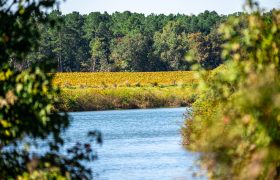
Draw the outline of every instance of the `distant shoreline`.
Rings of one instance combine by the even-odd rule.
[[[71,112],[84,111],[112,110],[121,109],[141,109],[167,107],[184,107],[189,105],[195,101],[195,95],[194,88],[197,83],[193,71],[175,71],[171,72],[138,72],[130,73],[126,72],[122,73],[100,72],[96,73],[57,73],[54,77],[54,84],[59,86],[62,91],[58,96],[60,104],[56,104],[55,109],[59,111]]]
[[[92,88],[88,89],[64,89],[60,95],[59,94],[60,103],[55,105],[55,109],[59,111],[69,112],[88,111],[112,110],[133,109],[163,108],[180,107],[185,107],[190,105],[194,102],[195,96],[191,87],[184,87],[173,86],[169,87],[148,87],[144,88],[134,87],[125,87],[113,89],[110,88],[106,89],[96,89]]]

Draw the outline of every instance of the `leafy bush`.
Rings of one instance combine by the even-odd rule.
[[[224,65],[211,72],[209,77],[206,72],[200,72],[200,80],[197,90],[199,94],[198,98],[193,105],[193,114],[191,118],[187,120],[183,129],[184,141],[187,149],[194,151],[201,152],[201,163],[208,171],[209,177],[213,179],[280,179],[280,174],[279,170],[280,166],[280,94],[280,48],[280,10],[275,10],[270,13],[262,13],[256,3],[249,1],[247,3],[252,11],[242,18],[232,18],[221,26],[220,30],[226,41],[223,47],[223,51],[222,56],[226,61]]]
[[[53,86],[52,75],[47,74],[45,70],[51,67],[42,65],[30,68],[23,71],[16,71],[11,64],[20,66],[27,56],[30,51],[38,47],[38,39],[39,35],[38,26],[47,23],[52,26],[55,22],[48,19],[43,11],[53,6],[56,1],[47,1],[43,0],[33,1],[8,1],[0,0],[0,21],[1,25],[0,30],[0,179],[86,179],[92,179],[91,169],[85,167],[82,162],[86,161],[90,161],[96,158],[95,154],[91,147],[92,143],[82,144],[78,143],[67,151],[67,156],[61,154],[60,147],[64,144],[60,134],[69,126],[69,120],[67,114],[63,113],[58,113],[53,111],[53,104],[57,102],[56,94],[59,93],[59,89]],[[42,154],[31,153],[28,148],[20,148],[23,147],[28,147],[29,142],[25,144],[27,136],[31,140],[40,139],[48,142],[48,149],[46,153]],[[101,144],[100,133],[93,132],[88,135],[100,137],[96,140]],[[30,145],[40,148],[32,141]]]

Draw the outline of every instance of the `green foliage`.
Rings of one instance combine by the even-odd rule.
[[[149,44],[150,40],[146,37],[141,34],[137,33],[138,34],[128,35],[116,42],[116,44],[113,44],[113,48],[112,52],[111,57],[114,62],[115,67],[114,68],[115,71],[126,71],[124,70],[133,71],[147,71],[151,70],[150,68],[150,64],[149,57],[151,53],[150,49],[149,48]]]
[[[51,67],[42,65],[33,66],[27,69],[17,71],[13,66],[19,66],[26,61],[31,60],[36,56],[27,56],[31,50],[45,51],[42,49],[38,49],[40,32],[44,27],[41,25],[45,24],[49,27],[53,27],[55,22],[54,19],[48,17],[43,11],[53,6],[56,1],[47,1],[43,0],[33,1],[10,1],[0,0],[1,7],[0,12],[0,20],[1,24],[0,31],[0,175],[0,179],[87,179],[92,179],[91,170],[85,167],[81,162],[90,161],[96,158],[94,153],[91,148],[91,144],[81,144],[77,143],[74,147],[67,150],[68,156],[63,156],[59,151],[63,143],[60,133],[68,127],[69,121],[67,114],[53,111],[53,106],[57,101],[56,97],[59,92],[58,88],[53,86],[52,79],[52,75],[46,73],[46,70],[50,71]],[[35,154],[29,151],[29,145],[41,148],[33,143],[36,141],[27,142],[27,138],[34,140],[40,139],[47,141],[48,147],[46,153]],[[46,49],[46,53],[53,53],[50,49]],[[98,133],[89,134],[100,137]],[[46,59],[46,57],[37,57],[41,60]],[[51,46],[48,43],[46,47]],[[102,142],[99,138],[97,141]]]
[[[216,29],[213,29],[210,34],[206,35],[203,34],[199,32],[200,33],[193,33],[188,35],[188,54],[186,57],[187,61],[190,57],[191,61],[195,60],[195,63],[197,63],[202,67],[206,69],[211,69],[216,67],[222,63],[221,54],[221,47],[223,43],[221,36],[217,31]]]
[[[224,16],[220,16],[215,12],[206,11],[196,16],[176,15],[157,15],[153,14],[146,16],[143,14],[127,12],[116,12],[110,15],[106,12],[104,13],[94,12],[87,15],[81,15],[76,12],[64,15],[60,12],[56,10],[48,14],[48,18],[60,23],[60,28],[50,28],[50,26],[36,22],[39,26],[39,33],[41,34],[40,47],[33,49],[31,54],[19,64],[16,60],[13,64],[19,69],[23,69],[42,62],[46,62],[57,65],[57,72],[90,71],[115,71],[119,70],[128,71],[152,71],[175,70],[187,70],[189,67],[184,60],[184,53],[187,51],[186,46],[186,38],[188,34],[195,33],[200,33],[204,36],[215,32],[216,24],[220,23]],[[120,44],[132,44],[135,48],[136,42],[131,41],[126,43],[127,39],[135,38],[141,41],[140,48],[136,48],[126,55],[126,49],[117,47]],[[211,56],[215,54],[209,53],[208,59],[203,61],[207,62],[207,68],[212,68],[217,66],[215,59],[220,56]],[[167,32],[175,30],[171,37],[158,36],[159,33]],[[207,43],[201,43],[207,46],[202,48],[207,49],[211,52],[208,45],[217,39],[207,38]],[[118,64],[117,56],[121,58],[122,65]],[[143,63],[147,66],[140,68],[139,64]],[[171,24],[175,24],[171,29],[167,30]],[[165,42],[165,38],[169,38],[169,42]],[[141,59],[131,60],[132,57]],[[220,53],[217,47],[215,52]],[[175,28],[179,28],[179,33]],[[184,31],[184,37],[181,35]],[[119,56],[116,52],[120,53]]]
[[[64,38],[63,37],[64,42],[62,45],[62,62],[64,66],[64,71],[78,71],[81,67],[80,68],[81,62],[82,62],[86,60],[88,56],[89,50],[87,43],[84,38],[84,32],[82,31],[82,27],[84,23],[84,19],[82,15],[81,16],[78,12],[74,12],[72,13],[67,15],[64,19],[64,23],[61,30]]]
[[[98,12],[93,12],[91,13],[85,17],[85,23],[84,21],[83,31],[85,32],[85,36],[88,41],[92,40],[93,38],[97,38],[108,37],[112,35],[106,33],[110,33],[109,28],[108,26],[110,25],[111,17],[108,13],[104,12],[106,13],[102,14]]]
[[[275,10],[270,14],[261,13],[257,6],[249,0],[249,5],[254,11],[240,18],[232,17],[219,28],[226,42],[223,46],[223,57],[226,61],[226,64],[219,67],[209,74],[205,71],[200,73],[200,82],[197,90],[199,94],[197,101],[193,105],[193,114],[191,118],[186,121],[186,125],[183,131],[186,147],[190,150],[201,152],[201,163],[206,168],[211,179],[279,179],[279,165],[280,161],[279,157],[280,149],[279,133],[280,127],[279,119],[280,115],[279,102],[280,85],[279,66],[280,50],[280,14],[279,10]]]
[[[96,38],[92,40],[90,44],[91,46],[91,56],[92,54],[91,60],[92,62],[90,63],[91,67],[90,69],[92,72],[99,71],[109,71],[111,67],[109,65],[109,55],[106,51],[108,45],[103,39],[99,38]],[[85,64],[85,66],[87,65],[89,64]]]
[[[145,18],[144,14],[132,13],[128,11],[126,11],[122,13],[118,12],[116,12],[112,14],[112,25],[111,29],[115,37],[122,37],[129,34],[134,33],[141,33],[142,31],[143,26],[143,22]]]
[[[210,51],[209,46],[207,41],[206,36],[205,36],[201,33],[194,33],[188,35],[188,43],[189,55],[190,53],[192,58],[193,57],[197,62],[198,63],[202,65],[200,66],[204,66],[206,62],[204,62],[208,59]]]
[[[155,54],[165,63],[168,68],[168,70],[173,70],[182,69],[180,70],[188,69],[187,62],[186,62],[184,57],[185,53],[187,50],[187,36],[181,23],[177,22],[173,21],[175,22],[170,22],[163,28],[162,32],[156,32],[154,36],[154,44]]]
[[[37,69],[24,71],[20,73],[11,71],[11,69],[3,70],[0,73],[0,83],[1,87],[0,92],[1,96],[0,101],[1,114],[0,115],[1,128],[0,133],[1,145],[4,146],[8,145],[16,140],[21,139],[27,135],[36,138],[45,138],[52,134],[57,142],[61,141],[59,134],[60,131],[68,126],[67,116],[62,116],[56,113],[51,112],[52,105],[50,103],[56,101],[55,96],[59,89],[52,87],[51,79],[50,75],[45,75],[38,67]]]

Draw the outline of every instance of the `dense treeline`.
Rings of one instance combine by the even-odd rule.
[[[221,36],[218,32],[219,25],[231,17],[239,17],[244,19],[247,15],[244,13],[237,13],[230,15],[219,15],[214,11],[210,12],[206,11],[197,15],[159,15],[152,14],[147,16],[137,13],[132,13],[128,11],[122,12],[116,12],[111,15],[107,13],[93,12],[87,15],[82,15],[77,12],[64,15],[58,11],[53,11],[48,16],[55,22],[60,22],[60,28],[51,28],[51,26],[42,25],[38,24],[41,36],[41,44],[39,48],[32,51],[24,63],[19,64],[15,64],[19,69],[43,62],[47,59],[52,59],[52,64],[56,66],[58,72],[73,72],[82,71],[87,72],[110,71],[159,71],[190,70],[192,65],[191,63],[187,61],[185,55],[189,54],[203,67],[207,69],[212,69],[221,64],[221,45],[224,43]],[[271,12],[267,13],[269,19]],[[239,26],[240,30],[244,24]]]
[[[228,17],[226,16],[221,16],[214,12],[206,11],[196,16],[179,15],[157,15],[153,14],[146,16],[144,14],[134,13],[127,11],[122,13],[116,12],[111,15],[107,13],[94,12],[87,15],[82,15],[77,12],[65,15],[58,11],[54,11],[49,14],[50,18],[56,21],[61,21],[60,28],[53,29],[48,26],[39,24],[41,36],[41,46],[30,54],[25,63],[17,64],[18,68],[23,68],[32,64],[44,61],[47,57],[51,57],[59,72],[88,71],[153,71],[176,70],[186,70],[190,69],[191,64],[185,60],[185,56],[186,52],[191,52],[197,57],[197,61],[206,68],[211,68],[215,67],[221,63],[220,52],[221,39],[217,32],[218,25]]]

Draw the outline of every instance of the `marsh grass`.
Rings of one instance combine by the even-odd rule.
[[[195,85],[194,73],[189,71],[182,72],[181,70],[176,72],[160,72],[124,73],[60,73],[55,75],[55,83],[59,85],[62,82],[67,82],[67,85],[62,86],[62,92],[59,98],[61,103],[56,105],[56,109],[63,111],[87,111],[96,110],[119,109],[151,108],[160,107],[175,107],[186,106],[193,102],[195,97],[193,88]]]
[[[164,88],[158,87],[126,87],[99,89],[95,88],[63,89],[63,90],[60,96],[61,103],[56,106],[57,110],[68,111],[86,111],[97,110],[120,109],[150,108],[161,107],[177,107],[184,106],[188,105],[194,101],[194,94],[193,90],[191,86],[185,87],[184,88],[180,87],[169,86]]]

